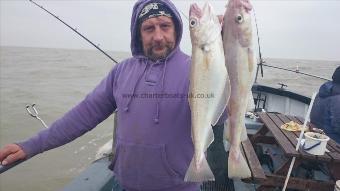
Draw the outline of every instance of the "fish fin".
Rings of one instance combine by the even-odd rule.
[[[223,140],[223,143],[225,151],[228,152],[230,149],[230,144],[227,140]]]
[[[254,99],[251,90],[248,95],[248,97],[247,110],[245,111],[254,111],[255,109]]]
[[[253,53],[252,49],[249,48],[248,51],[249,52],[248,56],[249,62],[248,62],[250,70],[249,69],[250,75],[250,90],[248,95],[248,99],[247,110],[245,111],[254,111],[255,109],[255,105],[253,95],[251,89],[255,81],[256,75],[255,69],[256,65],[254,61],[255,59],[256,61],[255,55]]]
[[[248,139],[247,130],[245,126],[242,128],[241,138],[240,136],[242,142],[243,141],[244,141]]]
[[[254,54],[252,49],[250,48],[248,48],[248,69],[251,74],[254,72],[254,63],[255,65],[254,58]]]
[[[230,126],[228,125],[229,123],[229,119],[227,119],[227,120],[224,124],[223,139],[223,144],[226,152],[228,152],[230,148]]]
[[[213,117],[212,121],[212,125],[215,126],[219,120],[226,108],[230,97],[230,81],[228,77],[226,80],[226,81],[222,95],[219,100],[215,111]]]
[[[214,135],[213,130],[210,126],[207,136],[208,136],[206,140],[207,140],[204,146],[204,151],[206,151],[210,145],[214,140]]]
[[[230,129],[229,122],[230,124],[229,120],[230,122],[229,117],[224,123],[223,134],[223,138],[224,138],[229,141],[230,141],[229,136],[230,132],[229,131]]]
[[[230,121],[229,118],[225,121],[224,125],[224,129],[223,134],[224,139],[227,139],[225,140],[230,141],[230,124],[229,126]]]
[[[184,181],[189,182],[201,182],[215,179],[210,167],[204,154],[203,153],[199,166],[196,166],[195,163],[195,155],[191,161],[188,169],[185,176]]]
[[[242,153],[241,152],[240,147],[231,146],[228,159],[228,177],[231,178],[247,178],[251,177],[251,172],[247,163]]]

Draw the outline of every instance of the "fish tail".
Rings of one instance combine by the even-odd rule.
[[[248,95],[248,100],[247,107],[246,111],[251,112],[255,110],[255,105],[253,96],[251,90]]]
[[[184,181],[191,182],[201,182],[215,179],[213,174],[207,161],[204,154],[202,154],[200,160],[199,159],[196,163],[195,156],[194,156],[187,171],[185,176]]]
[[[247,163],[245,159],[240,150],[240,147],[237,148],[232,146],[230,149],[228,161],[228,177],[231,178],[246,178],[251,177],[251,173]]]

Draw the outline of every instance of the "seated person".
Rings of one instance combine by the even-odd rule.
[[[336,69],[332,77],[333,80],[325,83],[321,86],[317,95],[314,102],[311,113],[310,117],[312,123],[316,125],[317,127],[322,129],[328,136],[334,140],[340,145],[340,66],[336,68]]]

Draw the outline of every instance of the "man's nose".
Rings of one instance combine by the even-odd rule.
[[[157,41],[162,41],[164,38],[164,36],[163,32],[160,27],[156,27],[155,33],[154,36],[154,40]]]

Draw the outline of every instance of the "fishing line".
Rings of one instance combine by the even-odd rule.
[[[65,25],[71,29],[75,32],[101,52],[113,61],[113,62],[118,63],[115,59],[114,59],[92,42],[83,35],[76,30],[78,29],[73,28],[57,16],[47,10],[40,5],[33,1],[34,0],[29,0],[29,1],[45,11],[46,12],[53,16],[53,17],[57,19]],[[34,106],[36,104],[26,106],[27,111],[31,116],[36,118],[40,120],[45,127],[47,128],[47,126],[43,120],[39,117],[38,112]],[[2,165],[0,162],[0,174],[1,174],[19,164],[27,160],[28,159],[21,159],[8,165]],[[31,109],[32,107],[32,111]]]
[[[29,1],[49,14],[61,22],[76,33],[92,45],[98,50],[104,54],[106,56],[114,62],[117,63],[119,63],[104,51],[100,48],[87,38],[79,32],[78,33],[77,29],[72,27],[65,22],[57,16],[46,9],[42,6],[38,4],[32,0],[29,0]]]
[[[183,16],[189,21],[189,17],[186,15],[185,14],[182,10],[178,9]]]

